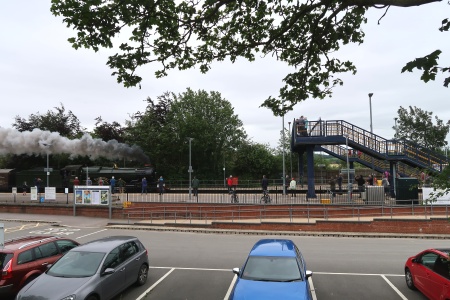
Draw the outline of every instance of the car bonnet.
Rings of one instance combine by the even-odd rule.
[[[88,277],[75,278],[53,277],[44,273],[36,279],[33,283],[28,285],[20,291],[21,299],[25,299],[29,297],[36,297],[36,299],[47,299],[50,295],[52,299],[61,299],[69,295],[73,294],[85,284],[92,279],[92,276]]]
[[[267,299],[300,300],[305,300],[309,299],[308,283],[304,281],[284,282],[273,282],[239,279],[237,282],[233,293],[234,295],[233,300],[245,300],[254,299],[263,300]]]

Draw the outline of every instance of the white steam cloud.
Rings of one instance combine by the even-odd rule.
[[[83,135],[81,139],[70,139],[60,136],[58,132],[43,131],[39,129],[35,129],[32,131],[21,132],[15,129],[7,128],[0,128],[0,155],[9,154],[21,155],[22,154],[35,155],[58,154],[66,153],[71,155],[71,157],[82,156],[89,156],[92,160],[101,157],[112,159],[124,159],[146,162],[150,161],[140,147],[136,146],[131,146],[112,140],[106,142],[100,139],[94,139],[88,134]]]

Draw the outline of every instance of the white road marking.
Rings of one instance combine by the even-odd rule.
[[[150,287],[142,294],[135,300],[140,300],[142,299],[152,290],[171,273],[176,269],[174,268],[172,268],[162,277]]]
[[[408,298],[406,298],[392,283],[384,276],[386,275],[381,275],[381,276],[389,285],[401,298],[401,299],[406,300],[408,300]]]
[[[314,285],[312,280],[312,276],[308,278],[309,283],[310,287],[311,293],[313,300],[317,300],[317,295],[316,297]]]
[[[224,300],[228,300],[230,296],[232,290],[237,279],[237,275],[235,273],[235,277],[234,275],[231,283],[224,298]]]
[[[170,269],[170,271],[168,272],[136,299],[137,300],[141,300],[163,280],[175,270],[187,270],[210,271],[226,271],[230,272],[233,270],[227,269],[221,269],[199,268],[173,267],[167,267],[149,266],[150,269]],[[402,300],[408,300],[385,276],[394,277],[403,277],[403,274],[380,274],[374,273],[370,274],[360,273],[344,273],[322,272],[313,272],[313,274],[326,275],[339,275],[362,276],[379,276],[383,278],[396,293],[400,296]],[[237,279],[237,275],[234,275],[226,294],[223,300],[228,300],[235,283]],[[317,300],[314,285],[311,277],[308,279],[313,300]]]
[[[341,275],[360,276],[381,276],[398,277],[402,277],[405,275],[403,274],[380,274],[372,273],[374,274],[358,273],[342,273],[324,272],[313,272],[314,274],[329,275]]]
[[[95,234],[108,230],[106,229],[102,229],[104,230],[100,230],[92,233],[77,237],[76,239],[84,238],[85,237]]]
[[[185,270],[191,270],[208,271],[227,271],[231,273],[232,271],[232,269],[219,269],[201,268],[192,268],[174,267],[163,267],[149,266],[149,268],[156,269],[168,269]]]

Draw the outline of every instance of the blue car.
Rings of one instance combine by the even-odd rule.
[[[299,300],[313,300],[308,279],[312,275],[311,271],[306,270],[306,265],[303,256],[293,241],[285,239],[262,239],[254,245],[242,269],[234,268],[233,271],[237,276],[236,282],[230,295],[230,300],[247,300],[254,299],[263,300],[267,299],[286,300],[294,299]]]

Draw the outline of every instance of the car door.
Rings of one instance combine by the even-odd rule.
[[[130,241],[120,246],[120,250],[122,258],[124,262],[125,274],[125,279],[127,287],[136,282],[139,269],[142,263],[141,258],[139,254],[140,251],[138,246],[135,241]]]
[[[439,287],[438,282],[435,277],[436,273],[433,271],[435,263],[439,256],[438,254],[431,252],[425,252],[418,259],[415,265],[413,273],[415,283],[417,288],[430,299],[437,299],[437,295],[439,294]]]
[[[449,269],[449,263],[448,259],[444,257],[439,255],[437,259],[434,264],[433,271],[430,275],[430,281],[432,281],[432,285],[436,287],[435,292],[436,299],[449,299],[450,294],[449,287],[450,280]]]
[[[123,262],[121,258],[120,253],[119,247],[115,247],[110,253],[108,253],[106,258],[101,269],[102,274],[106,269],[114,269],[114,273],[105,275],[101,275],[100,288],[104,297],[101,299],[110,299],[117,295],[121,291],[126,287],[125,280],[125,270]]]
[[[50,243],[45,243],[34,248],[35,252],[37,267],[40,271],[42,273],[46,271],[49,264],[52,264],[61,256],[59,250],[57,246],[54,242],[48,242]]]

